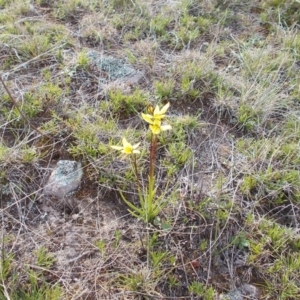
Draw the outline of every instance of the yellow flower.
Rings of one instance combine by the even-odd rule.
[[[163,119],[165,116],[165,114],[168,109],[170,105],[169,101],[167,104],[163,106],[161,110],[159,108],[157,104],[154,110],[153,114],[155,118]]]
[[[152,114],[153,114],[154,110],[153,106],[150,104],[147,106],[147,111]]]
[[[148,108],[148,111],[152,112],[152,115],[148,114],[143,114],[142,112],[142,116],[145,121],[151,124],[153,124],[154,121],[160,121],[165,118],[165,114],[168,109],[170,105],[170,103],[168,103],[161,108],[163,109],[159,109],[159,107],[157,104],[154,110],[153,112],[153,108],[149,110]]]
[[[170,103],[168,103],[161,108],[163,109],[159,109],[159,106],[157,105],[154,110],[148,108],[148,111],[153,114],[143,114],[142,112],[142,117],[146,122],[150,124],[150,130],[151,130],[153,134],[157,135],[158,134],[162,131],[169,130],[173,128],[169,125],[161,125],[161,121],[165,118],[165,114],[168,109],[170,105]]]
[[[141,152],[138,150],[137,149],[140,144],[141,143],[134,144],[136,145],[132,145],[126,140],[125,136],[122,140],[123,146],[111,146],[113,149],[121,151],[121,153],[128,154],[132,154],[132,153],[136,154]]]
[[[150,129],[151,130],[153,134],[157,135],[162,131],[170,130],[173,128],[169,125],[161,125],[161,121],[159,120],[154,120],[154,122],[153,123],[149,125]]]

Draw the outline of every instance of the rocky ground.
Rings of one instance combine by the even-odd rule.
[[[153,1],[130,0],[95,1],[81,0],[51,1],[22,1],[0,0],[0,69],[3,82],[0,88],[0,208],[1,230],[0,299],[244,299],[298,299],[300,291],[299,280],[299,160],[299,45],[300,4],[296,1],[184,1]],[[123,136],[141,143],[141,154],[137,160],[144,188],[147,182],[149,137],[147,127],[140,115],[150,107],[170,102],[167,119],[173,130],[160,134],[156,163],[157,193],[164,205],[154,222],[146,223],[130,214],[118,191],[122,190],[131,202],[138,204],[137,189],[130,161],[119,156],[110,146],[119,144]]]

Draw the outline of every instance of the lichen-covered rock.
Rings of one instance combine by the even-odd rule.
[[[137,83],[142,77],[142,73],[136,70],[129,64],[123,59],[119,59],[111,56],[104,55],[97,51],[92,50],[87,52],[87,56],[88,56],[92,64],[96,66],[98,70],[104,72],[107,76],[101,76],[100,80],[103,84],[112,82],[118,80],[124,80],[122,81]]]
[[[90,51],[88,54],[89,58],[95,63],[100,70],[107,72],[109,76],[109,80],[114,80],[122,78],[128,76],[132,75],[137,72],[128,64],[123,60],[121,59],[117,59],[113,57],[109,56],[99,56],[100,53],[99,53],[95,51]]]
[[[58,198],[63,198],[69,195],[74,192],[79,188],[83,174],[83,171],[80,162],[73,161],[67,160],[60,160],[57,164],[56,168],[52,172],[46,185],[43,191],[45,195],[54,196]]]
[[[248,299],[255,300],[259,299],[259,297],[260,293],[258,288],[253,285],[245,283],[246,284],[243,284],[239,287],[230,291],[226,294],[225,295],[221,295],[220,300],[241,300]]]

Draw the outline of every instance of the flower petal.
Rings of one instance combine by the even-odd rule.
[[[125,137],[124,136],[122,140],[123,146],[124,148],[132,145],[127,141]]]
[[[155,115],[160,114],[160,110],[158,105],[157,104],[154,110],[153,115]]]
[[[139,154],[141,152],[138,150],[133,150],[134,155],[135,154]]]
[[[149,126],[153,134],[158,135],[161,131],[161,126],[154,124],[156,125],[151,125]]]
[[[121,146],[109,146],[113,149],[117,150],[121,150],[124,148]]]
[[[153,116],[152,116],[148,114],[143,114],[142,112],[142,118],[148,123],[152,124],[153,122]]]
[[[140,143],[140,142],[132,146],[133,149],[135,149],[139,147]]]
[[[153,122],[153,125],[157,126],[161,126],[161,121],[158,117],[158,119],[155,118]]]
[[[169,101],[166,105],[164,105],[160,111],[160,114],[165,114],[168,109],[170,105]]]
[[[160,125],[160,129],[163,131],[170,130],[172,129],[171,125],[163,125],[161,127]]]
[[[158,115],[154,115],[154,119],[157,120],[161,120],[165,118],[165,114],[156,114]]]

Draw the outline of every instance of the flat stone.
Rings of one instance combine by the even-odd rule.
[[[248,299],[255,300],[259,299],[260,292],[258,288],[253,285],[245,283],[239,287],[230,291],[226,294],[221,295],[220,299],[232,300],[239,300]]]
[[[125,81],[130,83],[137,83],[143,77],[142,73],[134,69],[130,64],[126,63],[126,59],[120,59],[110,56],[104,55],[97,51],[92,50],[87,52],[87,56],[88,56],[92,64],[94,64],[98,69],[106,74],[106,76],[104,76],[99,79],[103,84],[107,84],[114,81]]]
[[[225,296],[226,297],[224,297],[220,299],[233,300],[244,300],[243,294],[237,289],[233,290],[232,290],[228,292]]]
[[[54,196],[58,198],[63,198],[73,193],[79,188],[83,174],[83,171],[80,162],[73,161],[67,160],[60,160],[57,164],[56,168],[53,170],[43,191],[45,195]]]

